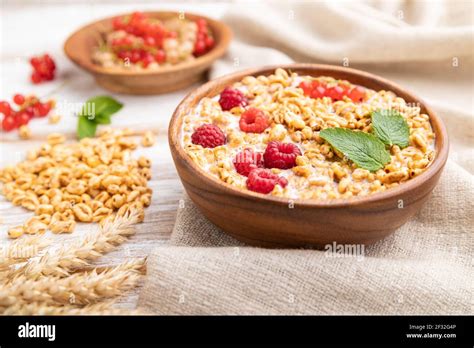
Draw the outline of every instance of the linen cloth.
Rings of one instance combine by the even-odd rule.
[[[373,245],[365,247],[361,255],[347,255],[333,254],[318,250],[253,248],[233,239],[203,217],[187,196],[181,202],[172,236],[168,246],[156,248],[148,257],[147,280],[140,297],[139,307],[156,314],[472,314],[474,307],[473,228],[474,224],[473,135],[473,23],[471,2],[431,2],[371,2],[352,3],[306,2],[251,5],[236,4],[223,19],[232,26],[238,41],[233,44],[227,56],[213,67],[212,76],[252,66],[289,63],[292,59],[305,62],[327,62],[358,67],[394,80],[424,96],[446,123],[450,137],[451,152],[440,182],[422,211],[392,235]]]

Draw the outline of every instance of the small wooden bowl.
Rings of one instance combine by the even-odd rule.
[[[154,70],[146,70],[134,71],[119,67],[103,67],[92,62],[92,53],[97,44],[98,38],[101,32],[111,31],[112,27],[111,22],[116,16],[100,20],[83,27],[71,35],[65,42],[64,49],[67,56],[77,65],[93,75],[99,85],[113,92],[127,94],[145,95],[160,94],[182,89],[202,79],[206,71],[216,59],[225,54],[232,36],[230,28],[222,22],[195,14],[185,13],[185,18],[193,20],[202,18],[207,20],[215,39],[215,45],[213,49],[204,55],[191,61]],[[161,19],[168,19],[179,16],[179,12],[144,12],[151,17]]]
[[[358,244],[372,244],[393,232],[420,210],[437,183],[448,156],[448,139],[445,127],[439,117],[417,97],[394,83],[377,76],[362,71],[329,65],[294,64],[280,67],[305,75],[319,76],[323,75],[346,80],[376,90],[390,90],[411,103],[419,103],[422,112],[430,116],[432,126],[436,135],[436,157],[428,169],[420,175],[394,188],[367,196],[325,201],[298,199],[289,204],[291,200],[239,189],[223,182],[198,167],[186,154],[180,144],[180,138],[182,119],[203,97],[211,97],[217,95],[227,86],[249,75],[269,75],[278,67],[267,67],[239,72],[208,82],[191,93],[179,104],[170,122],[169,131],[169,143],[176,168],[188,195],[209,220],[237,239],[252,245],[272,247],[296,247],[310,245],[320,247],[333,243]]]

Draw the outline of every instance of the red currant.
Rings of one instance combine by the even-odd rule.
[[[45,54],[43,57],[44,60],[46,65],[51,69],[49,70],[54,70],[56,68],[54,60],[53,60],[49,54]]]
[[[150,64],[154,62],[153,54],[146,52],[141,59],[142,64],[145,68]]]
[[[356,102],[360,102],[364,99],[365,95],[365,90],[363,87],[357,86],[356,86],[348,93],[348,97],[353,101]]]
[[[6,101],[1,101],[0,104],[0,113],[4,114],[6,116],[10,116],[12,112],[12,110],[10,104]]]
[[[6,116],[2,121],[2,129],[7,132],[11,131],[12,130],[17,127],[15,119],[11,116]]]
[[[205,38],[205,43],[207,48],[209,49],[213,47],[215,42],[213,38],[209,36]]]
[[[18,127],[23,126],[21,125],[26,125],[28,124],[30,120],[30,116],[25,111],[21,111],[16,117],[16,123]]]
[[[132,51],[132,52],[130,60],[132,63],[136,63],[140,61],[141,57],[141,55],[139,51],[137,50],[136,50]]]
[[[39,117],[43,117],[47,116],[50,111],[51,107],[50,103],[48,102],[46,103],[39,103],[37,104],[38,114]]]
[[[146,17],[147,16],[143,13],[138,11],[134,11],[136,12],[133,12],[130,19],[130,23],[135,24],[139,23],[145,19]]]
[[[118,56],[121,59],[126,60],[126,59],[130,61],[132,56],[132,53],[130,51],[122,50],[123,51],[119,51]]]
[[[200,41],[196,41],[194,48],[194,54],[195,56],[199,56],[204,54],[206,50],[206,46],[204,41],[198,40]]]
[[[122,39],[113,39],[111,43],[112,48],[113,47],[117,47],[122,45]]]
[[[5,111],[5,116],[2,122],[2,127],[5,131],[9,131],[15,128],[28,124],[31,119],[35,117],[43,117],[47,116],[52,108],[54,108],[55,104],[54,100],[49,100],[45,102],[41,102],[37,97],[33,95],[25,97],[25,96],[19,93],[14,95],[13,99],[16,104],[21,105],[18,111],[13,110],[7,101],[0,102],[0,111]]]
[[[114,30],[124,30],[128,35],[120,39],[113,40],[111,44],[111,49],[120,59],[124,59],[128,58],[133,64],[141,64],[145,67],[154,62],[161,63],[166,62],[166,56],[164,51],[162,51],[164,39],[178,37],[178,32],[174,31],[169,31],[160,22],[149,18],[146,14],[139,12],[135,12],[128,16],[119,17],[112,19],[112,26]],[[211,34],[207,21],[203,18],[196,20],[197,31],[193,51],[193,55],[197,57],[204,54],[211,49],[215,45],[215,41]],[[32,76],[32,80],[36,83],[46,80],[54,78],[54,69],[50,69],[48,75],[39,61],[35,70],[39,72],[40,76]],[[143,47],[148,53],[144,52]],[[138,38],[142,40],[135,40]]]
[[[326,94],[326,88],[322,86],[317,86],[317,87],[311,90],[310,94],[311,98],[317,99],[319,98],[323,98]]]
[[[132,37],[128,36],[127,36],[122,39],[122,45],[127,46],[131,46],[133,44],[133,40]]]
[[[206,37],[206,33],[202,31],[198,31],[197,36],[197,41],[204,41]]]
[[[33,72],[31,76],[31,81],[36,84],[44,81],[48,81],[54,79],[54,74],[56,66],[52,58],[48,54],[44,54],[43,56],[32,57],[30,60],[30,64],[31,64],[33,68]]]
[[[215,43],[214,38],[210,34],[207,21],[201,18],[196,21],[197,28],[197,32],[196,39],[194,46],[193,55],[197,57],[202,55],[206,53],[213,47]]]
[[[316,80],[312,80],[314,81],[302,81],[299,85],[300,88],[302,88],[305,95],[315,99],[324,97],[326,92],[326,85]]]
[[[159,63],[163,63],[166,59],[166,54],[164,50],[160,50],[155,54],[154,59]]]
[[[41,75],[36,71],[34,71],[31,76],[31,81],[35,84],[37,84],[41,82],[42,80]]]
[[[114,29],[115,30],[119,30],[123,28],[123,24],[122,19],[123,18],[117,17],[112,20],[112,25]]]
[[[342,100],[344,95],[344,89],[340,86],[335,86],[333,87],[328,87],[330,88],[326,89],[325,96],[329,97],[334,101]]]
[[[207,21],[205,19],[201,18],[199,18],[196,22],[198,29],[206,29],[207,25]]]
[[[147,47],[148,46],[152,47],[156,45],[156,41],[154,37],[150,36],[146,36],[144,39],[144,43]]]
[[[32,57],[30,60],[30,64],[35,68],[37,68],[41,62],[40,58],[38,57]]]
[[[33,106],[29,106],[22,111],[27,114],[30,117],[28,118],[33,118],[33,117],[38,115],[35,114],[35,110]]]
[[[312,90],[313,89],[310,81],[302,81],[299,85],[298,87],[302,89],[305,95],[310,95]]]
[[[25,101],[25,97],[21,94],[15,94],[13,98],[13,101],[18,105],[23,105]]]

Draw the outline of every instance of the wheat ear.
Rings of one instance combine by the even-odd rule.
[[[50,244],[50,240],[43,237],[33,236],[28,236],[14,241],[0,246],[0,272],[3,272],[9,269],[11,265],[26,261],[28,259],[35,256]]]
[[[151,315],[138,308],[133,310],[120,308],[114,308],[115,301],[104,301],[82,307],[78,307],[70,305],[52,306],[37,302],[31,303],[26,303],[19,301],[9,308],[2,314],[7,315]]]
[[[114,215],[109,217],[105,223],[99,227],[99,232],[90,234],[78,241],[65,245],[60,249],[54,252],[49,251],[37,259],[31,259],[24,265],[16,270],[9,272],[8,276],[11,281],[20,276],[23,276],[30,279],[37,279],[42,276],[54,276],[63,277],[67,276],[76,269],[89,265],[88,261],[92,261],[98,259],[101,255],[110,251],[127,240],[127,238],[135,233],[133,225],[141,220],[141,212],[131,207],[123,216]]]
[[[145,270],[145,259],[139,259],[126,262],[114,267],[103,268],[100,270],[96,269],[86,272],[75,273],[65,278],[44,276],[36,280],[29,279],[23,276],[17,278],[0,291],[0,313],[19,300],[26,303],[40,302],[46,305],[57,305],[61,304],[80,305],[88,305],[102,300],[119,296],[124,292],[134,288],[137,284]]]
[[[78,307],[70,305],[52,306],[40,302],[26,303],[22,301],[17,301],[14,305],[9,307],[4,311],[3,315],[100,315],[120,315],[135,314],[135,311],[113,308],[114,301],[106,301],[93,304],[82,307]]]

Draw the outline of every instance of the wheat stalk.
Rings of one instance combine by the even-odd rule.
[[[118,296],[122,293],[135,287],[144,272],[145,266],[145,259],[139,259],[126,262],[114,267],[101,268],[99,271],[97,268],[87,272],[75,273],[67,277],[61,278],[56,276],[50,277],[44,276],[36,280],[29,279],[23,276],[18,277],[0,291],[0,313],[13,304],[19,300],[26,303],[39,302],[46,305],[71,304],[72,305],[88,305],[109,298]]]
[[[0,313],[8,315],[57,315],[130,314],[143,314],[138,311],[134,311],[112,308],[113,302],[108,299],[118,296],[124,291],[134,288],[145,271],[145,259],[126,262],[115,267],[97,267],[87,271],[86,268],[92,267],[90,263],[122,243],[135,232],[133,225],[143,220],[143,212],[131,207],[121,216],[110,216],[99,228],[98,233],[87,235],[78,241],[62,246],[58,249],[51,248],[41,256],[7,257],[2,259],[5,271],[0,271],[0,279],[2,283],[0,289]],[[34,245],[36,241],[32,238],[21,242],[25,245]],[[10,266],[23,261],[27,262],[14,269]],[[45,248],[41,241],[37,246],[37,251]],[[5,255],[14,255],[7,252]]]
[[[99,315],[120,315],[135,314],[138,312],[121,309],[113,308],[114,301],[106,301],[93,304],[82,307],[78,307],[70,305],[53,306],[39,302],[28,303],[21,301],[17,301],[15,304],[9,307],[4,311],[3,315]]]
[[[30,258],[35,256],[51,243],[50,241],[43,237],[33,236],[29,236],[9,243],[4,245],[0,246],[0,280],[2,277],[3,272],[9,270],[10,266],[19,263],[23,262]]]
[[[19,301],[9,308],[2,314],[7,315],[150,315],[138,309],[134,310],[130,310],[119,308],[112,308],[116,301],[105,301],[81,307],[70,305],[52,306],[39,302],[27,303]]]
[[[30,279],[37,279],[42,276],[54,276],[63,277],[67,276],[73,271],[89,265],[89,261],[95,260],[124,242],[130,236],[135,233],[134,224],[140,221],[140,213],[137,209],[131,208],[122,216],[115,215],[108,218],[103,225],[99,227],[99,233],[90,234],[78,241],[66,245],[55,252],[48,252],[39,258],[35,259],[31,259],[24,265],[8,274],[9,281],[12,281],[19,276],[23,276]]]

